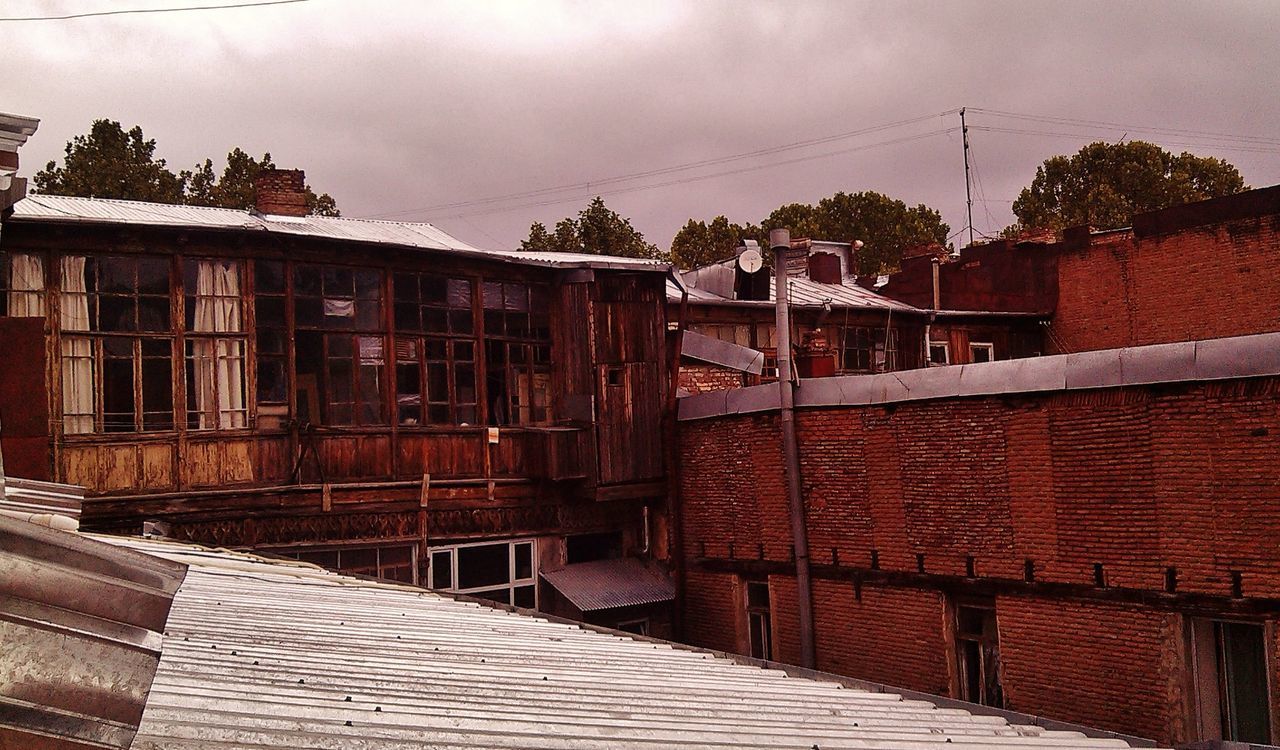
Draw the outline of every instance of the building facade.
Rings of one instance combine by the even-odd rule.
[[[905,269],[880,290],[916,303],[912,290],[990,312],[1034,312],[1043,316],[1047,351],[1071,354],[874,375],[800,380],[796,393],[801,490],[811,558],[817,668],[1173,743],[1213,738],[1271,744],[1280,734],[1280,557],[1273,541],[1280,526],[1276,435],[1280,435],[1280,240],[1280,189],[1267,189],[1136,217],[1132,231],[1069,231],[1064,241],[971,249],[956,261]],[[684,635],[691,643],[792,662],[800,660],[797,570],[785,487],[776,386],[760,386],[681,399],[680,521]]]
[[[137,534],[145,525],[177,538],[293,556],[343,570],[438,587],[533,608],[542,596],[540,572],[598,558],[622,558],[646,551],[649,515],[666,497],[663,414],[667,407],[664,300],[666,267],[646,261],[479,250],[426,225],[304,216],[301,172],[268,172],[254,212],[39,195],[20,201],[5,220],[0,281],[0,332],[11,364],[4,389],[3,447],[9,473],[84,486],[84,528]]]

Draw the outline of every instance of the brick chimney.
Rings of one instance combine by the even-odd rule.
[[[261,171],[254,181],[256,210],[260,214],[269,215],[302,217],[307,215],[305,188],[305,173],[301,170],[291,170],[269,169]]]

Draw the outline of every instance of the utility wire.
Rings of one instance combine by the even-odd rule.
[[[1161,144],[1168,146],[1207,148],[1213,148],[1226,151],[1230,151],[1269,154],[1280,154],[1280,142],[1271,147],[1242,145],[1233,145],[1229,143],[1215,143],[1208,141],[1187,141],[1167,140],[1160,138]],[[1091,133],[1053,131],[1016,128],[971,125],[970,130],[984,131],[993,133],[1060,137],[1083,139],[1101,137],[1106,135],[1096,131]]]
[[[28,22],[73,20],[96,17],[137,14],[164,13],[262,7],[308,2],[311,0],[262,0],[257,2],[246,2],[224,5],[210,5],[175,7],[120,9],[116,10],[87,12],[53,16],[0,17],[0,22]]]
[[[729,170],[687,177],[656,183],[619,188],[612,190],[593,192],[598,196],[616,195],[679,185],[726,176],[746,173],[820,159],[892,145],[920,140],[955,131],[959,128],[944,129],[837,150]],[[452,214],[434,216],[435,220],[444,219],[462,218],[508,212],[521,209],[545,206],[581,200],[581,195],[566,197]]]
[[[430,214],[449,209],[462,209],[571,191],[595,190],[600,187],[647,178],[671,174],[803,149],[915,124],[929,120],[937,115],[930,115],[906,119],[838,134],[784,144],[745,152],[599,179],[471,200],[440,204],[373,215],[368,218],[385,218],[409,214]],[[952,110],[942,115],[953,113],[959,110]]]
[[[1043,115],[1038,115],[980,108],[968,108],[969,111],[981,113],[994,117],[1015,119],[1054,124],[1101,128],[1116,130],[1128,130],[1167,134],[1182,137],[1205,137],[1221,140],[1235,141],[1260,145],[1280,145],[1280,138],[1253,136],[1207,131],[1156,127]]]

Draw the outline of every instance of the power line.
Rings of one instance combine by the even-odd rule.
[[[1237,145],[1218,143],[1207,141],[1188,141],[1166,140],[1161,137],[1160,142],[1167,146],[1210,148],[1228,151],[1268,154],[1280,154],[1280,142],[1272,147]],[[985,126],[972,125],[971,130],[1005,134],[1029,135],[1083,139],[1099,137],[1105,137],[1105,135],[1096,131],[1092,133],[1069,132]]]
[[[956,132],[959,128],[949,128],[833,151],[799,157],[702,175],[698,175],[651,184],[619,188],[613,190],[594,192],[599,196],[610,196],[666,187],[794,164],[903,143],[921,140],[939,135]],[[540,201],[465,212],[456,214],[435,216],[434,220],[471,217],[551,205],[581,200],[582,196],[578,195]]]
[[[246,2],[224,5],[210,5],[154,8],[140,8],[87,12],[53,16],[0,17],[0,22],[24,22],[73,20],[96,17],[123,15],[233,9],[283,5],[307,2],[311,0],[262,0],[255,2]]]
[[[1280,146],[1280,138],[1236,134],[1208,131],[1147,126],[1045,115],[1038,115],[980,108],[969,108],[970,111],[984,114],[992,117],[1080,127],[1100,128],[1110,130],[1144,132],[1169,135],[1177,137],[1208,138],[1214,140],[1237,142],[1248,145],[1268,146],[1273,145]]]
[[[462,209],[571,191],[595,190],[601,187],[641,179],[671,174],[748,159],[758,158],[840,141],[919,123],[940,116],[931,114],[827,136],[784,144],[750,151],[605,178],[477,199],[440,204],[373,215],[369,218],[385,218],[410,214],[428,214],[450,209]],[[941,114],[955,113],[955,109]]]

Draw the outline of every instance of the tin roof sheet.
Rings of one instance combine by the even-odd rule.
[[[84,487],[0,475],[0,510],[15,514],[37,515],[42,514],[56,514],[79,520],[85,493]]]
[[[293,217],[262,215],[246,210],[35,194],[15,204],[11,220],[19,222],[31,221],[118,224],[233,231],[254,231],[454,253],[519,264],[569,268],[587,267],[666,272],[670,266],[659,261],[575,253],[542,253],[517,250],[479,248],[455,238],[432,224],[317,216]]]
[[[690,330],[686,330],[682,332],[681,356],[719,365],[751,374],[760,374],[763,367],[764,353],[758,350],[725,341]]]
[[[901,750],[976,748],[1031,750],[1125,747],[1126,742],[1030,725],[1012,725],[1005,719],[828,679],[794,676],[737,658],[563,622],[400,585],[338,575],[302,563],[264,560],[251,555],[158,541],[109,539],[113,543],[189,565],[166,625],[161,657],[133,748],[147,750],[222,747],[251,748],[422,748],[529,747],[582,749],[696,747],[883,748]]]
[[[794,277],[789,279],[789,296],[793,307],[820,308],[828,301],[834,309],[882,309],[900,312],[923,313],[921,309],[856,285],[851,278],[846,278],[843,284],[826,284],[813,281],[807,278]],[[739,300],[717,294],[711,291],[693,286],[687,274],[684,279],[689,295],[689,304],[758,307],[772,307],[775,296],[775,285],[770,283],[768,300]],[[678,302],[681,298],[681,288],[672,281],[668,281],[667,292],[669,301]]]
[[[666,575],[633,558],[619,558],[572,564],[557,570],[543,572],[541,576],[583,613],[620,607],[651,604],[673,600],[675,595],[674,585]]]

